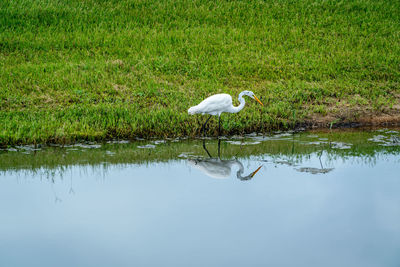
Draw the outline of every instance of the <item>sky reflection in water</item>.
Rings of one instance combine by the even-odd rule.
[[[68,153],[66,148],[32,156],[32,162],[15,152],[4,152],[0,157],[3,161],[0,170],[0,208],[2,212],[0,232],[0,266],[254,266],[400,266],[400,176],[399,151],[397,146],[363,147],[363,151],[356,150],[365,141],[330,140],[323,136],[311,137],[307,134],[296,139],[295,151],[306,145],[301,142],[321,142],[313,145],[313,149],[292,153],[291,136],[226,140],[222,140],[219,158],[216,140],[206,140],[207,153],[200,142],[188,141],[177,150],[172,142],[151,144],[155,146],[165,146],[165,155],[180,155],[137,163],[131,156],[132,145],[124,150],[121,146],[101,148],[75,148]],[[149,153],[164,154],[164,148],[136,148],[147,144],[133,145],[143,159]],[[100,160],[85,155],[87,149],[99,154]],[[329,146],[324,146],[324,142],[343,143],[344,148]],[[254,149],[268,152],[246,154],[246,150]],[[113,157],[120,157],[121,163],[111,161]],[[62,159],[72,164],[57,165]],[[261,142],[257,144],[240,145],[246,142]],[[379,143],[390,139],[378,137]],[[45,161],[37,163],[47,157],[49,153],[54,153]],[[379,132],[370,134],[375,136],[383,134]],[[258,172],[251,176],[261,166]]]

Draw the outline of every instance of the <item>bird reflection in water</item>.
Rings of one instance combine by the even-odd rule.
[[[330,172],[335,168],[324,168],[321,159],[323,151],[322,150],[319,154],[319,160],[321,168],[303,167],[296,169],[297,171],[301,172],[305,172],[313,174],[325,174]]]
[[[255,171],[244,177],[244,167],[242,163],[237,159],[231,160],[221,160],[220,155],[220,145],[221,141],[219,138],[218,143],[218,158],[213,158],[207,149],[205,144],[205,140],[203,140],[203,147],[209,157],[205,159],[204,158],[188,159],[189,164],[194,167],[198,169],[208,176],[214,178],[218,179],[222,179],[229,178],[231,174],[232,168],[238,167],[238,171],[236,173],[237,178],[243,181],[252,179],[262,166],[258,167]]]

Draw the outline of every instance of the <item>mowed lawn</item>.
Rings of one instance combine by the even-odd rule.
[[[131,0],[115,1],[49,0],[1,0],[0,5],[0,145],[52,142],[73,142],[79,140],[100,140],[116,138],[196,136],[206,116],[188,116],[187,109],[211,94],[223,92],[231,94],[237,106],[237,95],[243,90],[252,90],[264,103],[264,107],[248,98],[244,109],[238,114],[222,115],[224,134],[228,134],[291,128],[293,125],[319,118],[328,118],[327,122],[356,121],[364,116],[395,115],[400,113],[400,4],[397,0],[323,1],[157,1]],[[216,134],[217,119],[210,122],[210,135]]]

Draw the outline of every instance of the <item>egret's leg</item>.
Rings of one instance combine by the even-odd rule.
[[[218,157],[220,160],[220,147],[221,139],[218,139]]]
[[[208,124],[208,122],[212,115],[209,116],[209,117],[203,125],[201,129],[201,131],[204,131],[204,137],[206,132],[206,127],[205,129],[207,122]]]
[[[211,154],[209,152],[206,147],[205,143],[205,139],[203,139],[203,147],[206,152],[210,158],[212,158]]]
[[[220,134],[221,130],[220,132],[221,126],[221,120],[219,115],[219,122],[218,135],[219,138]]]

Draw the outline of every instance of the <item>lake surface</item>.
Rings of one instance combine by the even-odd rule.
[[[287,133],[240,136],[220,139],[190,140],[115,141],[102,144],[87,143],[61,147],[53,146],[39,148],[30,146],[12,148],[0,151],[0,266],[254,266],[400,266],[400,135],[398,129]]]

